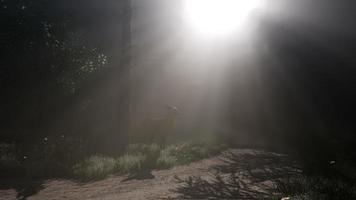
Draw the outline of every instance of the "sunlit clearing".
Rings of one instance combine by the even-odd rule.
[[[263,0],[184,0],[184,14],[187,21],[192,27],[194,29],[202,34],[215,36],[216,35],[222,35],[231,33],[237,30],[242,24],[253,10],[261,6]]]

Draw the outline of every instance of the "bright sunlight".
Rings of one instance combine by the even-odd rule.
[[[246,19],[252,11],[261,6],[263,0],[184,0],[184,14],[187,21],[191,26],[195,30],[205,35],[215,36],[216,35],[223,35],[231,33],[237,30]]]

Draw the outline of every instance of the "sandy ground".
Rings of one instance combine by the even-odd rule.
[[[175,175],[183,179],[193,176],[207,179],[217,172],[216,166],[228,166],[224,160],[225,156],[221,155],[216,157],[192,163],[188,165],[179,166],[166,170],[156,170],[136,177],[120,176],[112,176],[102,180],[86,183],[80,183],[70,180],[58,180],[60,179],[41,181],[43,182],[22,183],[14,181],[7,187],[2,186],[0,189],[0,200],[17,199],[40,200],[80,199],[97,200],[105,200],[148,199],[167,199],[184,198],[175,190],[181,183],[176,182]],[[269,189],[273,188],[273,182],[267,178],[259,181],[251,181],[245,174],[238,172],[238,166],[235,172],[241,175],[241,180],[248,184],[248,189],[268,193]],[[232,154],[237,157],[245,155],[253,155],[261,153],[253,150],[231,150]],[[249,171],[254,170],[255,174],[266,172],[266,166],[271,163],[263,165],[263,170],[255,168]],[[281,155],[270,153],[268,157],[277,158]],[[253,163],[249,164],[243,161],[242,166],[253,166]],[[230,173],[222,170],[221,174]],[[260,156],[256,156],[257,160],[261,160]]]

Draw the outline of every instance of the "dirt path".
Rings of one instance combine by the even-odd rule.
[[[220,177],[227,177],[232,174],[240,181],[234,189],[238,188],[240,193],[248,194],[271,195],[270,191],[273,187],[273,179],[277,176],[285,176],[285,173],[292,173],[296,172],[295,168],[285,164],[284,156],[276,154],[251,150],[232,150],[231,153],[182,166],[178,166],[167,170],[158,170],[135,177],[121,176],[113,176],[99,181],[87,183],[78,183],[68,180],[50,180],[40,183],[32,183],[25,187],[16,187],[0,188],[0,199],[20,199],[25,196],[29,200],[81,199],[95,200],[155,199],[196,198],[210,197],[207,195],[216,195],[204,191],[204,186],[208,192],[217,187],[223,190],[231,186],[231,184],[225,184],[223,181],[217,182],[213,180],[216,173]],[[235,197],[236,193],[220,195],[231,195],[230,197]],[[176,175],[181,181],[177,181]],[[228,197],[230,196],[219,196],[222,197]],[[227,179],[225,183],[229,183]],[[207,182],[204,180],[212,180]]]

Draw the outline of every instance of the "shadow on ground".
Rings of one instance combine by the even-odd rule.
[[[283,155],[268,152],[249,150],[236,150],[225,153],[221,158],[222,163],[211,168],[209,176],[203,177],[191,176],[186,178],[174,177],[179,186],[172,191],[178,194],[177,198],[180,199],[269,199],[276,195],[275,182],[281,179],[291,177],[301,173],[300,171],[295,163],[288,159],[288,157]]]
[[[139,180],[154,179],[155,177],[152,173],[152,171],[150,170],[143,170],[143,171],[135,173],[132,173],[128,175],[128,177],[121,181],[124,182],[132,180]]]
[[[12,180],[6,179],[4,179],[0,181],[0,190],[5,190],[14,189],[17,193],[16,198],[19,200],[25,200],[29,197],[36,194],[41,190],[44,189],[43,181],[27,180],[22,180],[10,179]]]

